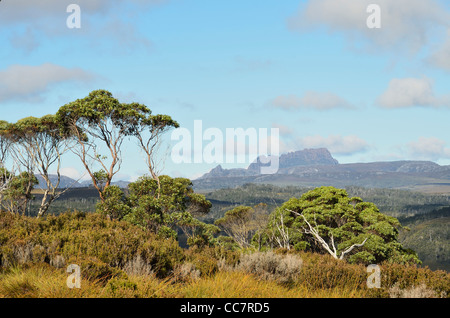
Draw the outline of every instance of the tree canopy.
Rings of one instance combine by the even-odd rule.
[[[154,179],[158,179],[154,162],[155,148],[159,144],[160,136],[169,129],[179,125],[169,115],[152,115],[151,111],[147,106],[137,103],[121,103],[107,90],[94,90],[84,99],[78,99],[61,107],[56,114],[64,131],[70,131],[75,137],[79,147],[73,148],[91,177],[94,187],[98,190],[101,200],[104,201],[103,191],[109,187],[114,176],[119,171],[122,160],[121,148],[124,138],[132,136],[138,138],[139,146],[146,152],[146,160],[149,171]],[[98,177],[100,173],[103,181],[100,185]],[[94,166],[100,167],[98,172]]]
[[[353,263],[379,263],[383,261],[390,261],[398,263],[420,263],[417,255],[412,251],[403,248],[398,239],[399,229],[403,227],[396,218],[382,214],[374,203],[365,202],[359,197],[349,197],[345,190],[332,187],[320,187],[306,193],[299,198],[292,198],[286,202],[272,213],[266,231],[266,244],[278,245],[285,247],[322,253],[334,253],[337,258],[344,258]]]
[[[151,111],[145,105],[134,103],[121,103],[109,92],[105,90],[96,90],[91,92],[88,96],[82,99],[78,99],[61,107],[56,114],[63,130],[68,131],[75,136],[78,146],[74,148],[75,152],[81,160],[88,173],[91,177],[94,187],[98,190],[101,200],[104,201],[103,190],[110,185],[113,177],[119,171],[122,159],[121,154],[121,147],[125,137],[133,134],[140,121]],[[95,163],[106,173],[106,179],[104,188],[99,187],[95,174]],[[106,151],[109,156],[105,155],[102,151]],[[102,146],[107,149],[101,149]]]
[[[147,229],[163,237],[169,237],[178,238],[177,229],[181,228],[188,238],[188,244],[202,245],[212,243],[213,235],[219,231],[217,227],[199,221],[195,216],[203,215],[209,212],[212,204],[202,195],[193,192],[191,180],[184,178],[172,178],[166,175],[161,175],[158,180],[146,175],[141,177],[136,181],[128,185],[127,196],[118,186],[111,186],[105,189],[105,200],[97,205],[97,211],[112,218],[123,219]]]

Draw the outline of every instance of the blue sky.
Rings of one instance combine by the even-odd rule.
[[[203,128],[214,127],[225,132],[226,128],[278,128],[280,133],[280,152],[311,148],[326,147],[340,163],[397,160],[432,160],[440,164],[450,164],[450,137],[448,125],[450,114],[450,6],[449,1],[429,0],[302,0],[264,1],[134,0],[127,1],[85,0],[53,0],[39,1],[21,0],[2,0],[0,4],[0,101],[1,119],[13,122],[24,117],[54,113],[64,104],[87,95],[94,89],[106,89],[123,102],[136,101],[147,105],[153,112],[171,115],[183,127],[193,132],[194,120],[202,120]],[[116,178],[132,180],[146,171],[143,158],[133,143],[126,143],[122,167]],[[161,172],[176,176],[194,178],[208,171],[218,164],[175,164],[167,154]],[[65,9],[72,3],[78,4],[81,11],[81,28],[69,29],[65,22],[70,15]],[[368,29],[366,22],[371,13],[365,9],[370,3],[379,4],[381,29]],[[63,164],[63,172],[72,177],[80,176],[83,170],[75,158],[68,155]],[[169,134],[161,152],[169,151],[173,145]],[[222,164],[225,168],[240,166],[246,168],[247,164]]]

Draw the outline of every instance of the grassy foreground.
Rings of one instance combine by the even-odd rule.
[[[394,264],[380,264],[381,288],[367,288],[369,274],[365,265],[352,265],[325,255],[279,250],[263,252],[251,251],[230,251],[221,246],[181,249],[176,241],[158,238],[153,234],[125,222],[109,221],[98,215],[73,212],[44,218],[40,220],[0,213],[0,298],[26,297],[39,298],[183,298],[319,298],[414,297],[420,298],[450,297],[450,274],[444,271],[433,271],[427,268]],[[81,268],[80,288],[69,288],[67,284],[69,274],[66,267],[70,264],[76,264]]]

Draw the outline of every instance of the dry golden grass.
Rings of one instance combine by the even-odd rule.
[[[340,288],[320,289],[310,290],[304,284],[299,284],[289,287],[281,285],[274,281],[268,280],[261,280],[253,275],[244,272],[236,271],[221,271],[211,277],[198,280],[184,287],[181,291],[185,297],[200,298],[328,298],[363,297],[365,293],[355,290],[348,290]]]
[[[364,294],[357,290],[346,290],[341,288],[321,289],[312,290],[301,284],[288,287],[271,280],[262,280],[251,274],[240,271],[220,271],[213,275],[185,282],[175,282],[169,278],[161,279],[151,275],[143,276],[129,276],[125,278],[112,278],[107,283],[82,279],[80,288],[70,289],[66,284],[68,273],[44,264],[40,264],[24,268],[13,268],[4,273],[0,274],[0,298],[181,298],[312,298],[364,297]]]

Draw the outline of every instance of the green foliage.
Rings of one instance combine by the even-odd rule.
[[[436,211],[435,219],[426,219],[426,216],[416,217],[412,223],[412,217],[408,226],[412,230],[408,231],[402,231],[399,236],[403,245],[416,251],[420,259],[432,269],[444,269],[450,272],[450,217],[445,217],[444,214],[449,215],[450,208],[447,208]]]
[[[114,219],[122,219],[126,215],[130,213],[130,207],[128,206],[124,192],[116,185],[113,185],[106,188],[103,192],[104,197],[104,201],[98,201],[96,208],[96,212]]]
[[[437,208],[450,205],[450,196],[446,195],[436,195],[404,190],[392,189],[368,188],[352,186],[345,188],[350,197],[359,197],[368,202],[373,202],[379,208],[382,213],[399,218],[419,214],[427,213]],[[309,188],[297,186],[278,186],[270,184],[253,184],[249,183],[238,187],[232,187],[224,189],[219,189],[206,194],[206,197],[215,203],[209,215],[215,219],[223,217],[224,212],[238,205],[252,206],[261,203],[267,204],[269,208],[275,208],[293,197],[299,197],[314,188]]]
[[[27,207],[27,203],[33,198],[32,191],[34,186],[38,184],[38,181],[34,174],[31,174],[27,172],[23,172],[16,176],[12,175],[5,168],[0,168],[0,173],[2,174],[2,178],[8,179],[6,188],[2,191],[1,204],[2,209],[4,209],[12,213],[18,213],[25,214]]]
[[[223,217],[215,221],[215,224],[225,231],[230,237],[232,237],[241,248],[250,247],[253,236],[256,244],[260,244],[261,231],[265,226],[267,222],[267,206],[264,204],[260,204],[253,207],[245,206],[238,206],[226,212]]]
[[[40,118],[32,117],[27,117],[19,120],[15,123],[9,124],[4,124],[0,126],[0,135],[4,138],[8,139],[12,150],[9,150],[16,165],[22,165],[25,170],[32,174],[36,170],[38,171],[46,183],[46,188],[44,191],[44,196],[39,209],[38,215],[41,216],[46,213],[49,207],[56,198],[55,193],[60,181],[60,177],[59,170],[61,162],[61,155],[68,150],[69,141],[72,137],[71,132],[62,130],[58,118],[54,115],[47,115]],[[58,177],[56,182],[52,183],[49,177],[49,170],[56,165],[56,173]],[[24,196],[29,198],[32,188],[33,182],[30,178],[26,190],[29,193]]]
[[[106,136],[101,136],[102,132],[109,131],[108,124],[117,127],[122,132],[127,135],[131,135],[139,121],[145,117],[150,111],[145,105],[134,103],[127,104],[121,103],[109,92],[105,90],[94,90],[86,97],[82,99],[78,99],[61,107],[57,113],[58,118],[62,124],[62,127],[66,129],[73,127],[74,123],[92,137],[97,137],[106,141]]]
[[[222,263],[226,267],[236,266],[239,261],[241,253],[240,251],[230,251],[230,250],[217,245],[213,246],[203,246],[205,247],[193,246],[184,252],[186,256],[185,262],[188,262],[194,266],[198,270],[202,276],[210,276],[216,273],[220,270],[219,263]]]
[[[212,243],[213,235],[219,230],[213,226],[205,224],[192,216],[201,214],[207,213],[211,207],[211,203],[206,200],[204,196],[193,192],[191,180],[183,178],[173,178],[163,175],[157,179],[147,176],[142,176],[135,182],[129,184],[127,201],[129,208],[129,213],[124,216],[125,220],[157,233],[161,237],[177,237],[177,228],[181,227],[188,236],[188,243],[191,245],[207,245]]]
[[[232,251],[219,245],[208,247],[191,247],[184,251],[171,239],[158,239],[156,235],[122,221],[106,220],[100,215],[74,212],[37,219],[0,212],[0,297],[146,297],[209,297],[248,297],[249,294],[267,298],[278,297],[450,297],[450,274],[443,271],[433,271],[413,265],[396,264],[388,261],[380,263],[381,288],[367,288],[368,271],[364,264],[351,264],[335,259],[329,255],[291,250],[276,249],[270,252]],[[68,289],[65,284],[67,276],[64,268],[69,264],[76,264],[80,266],[82,278],[81,289]],[[128,271],[141,266],[151,266],[152,273],[147,270],[139,274],[139,270]]]
[[[110,272],[112,277],[119,273],[114,269],[122,269],[127,268],[139,257],[143,262],[152,268],[155,274],[162,277],[168,275],[179,262],[184,258],[182,249],[178,245],[176,241],[171,239],[160,239],[154,234],[123,221],[108,221],[99,214],[73,212],[39,219],[15,216],[7,213],[0,213],[0,266],[7,267],[15,266],[32,262],[43,262],[62,266],[75,259],[81,262],[89,262],[90,274]]]
[[[276,238],[281,236],[288,239],[289,246],[293,246],[300,249],[322,253],[326,252],[323,247],[311,233],[307,221],[311,225],[322,239],[329,245],[330,249],[336,248],[336,255],[340,255],[353,245],[365,242],[364,246],[356,247],[345,256],[350,263],[379,263],[385,260],[401,263],[420,263],[414,252],[404,249],[398,241],[399,230],[401,226],[397,219],[380,213],[376,205],[356,197],[349,197],[346,191],[332,187],[320,187],[306,193],[299,198],[292,198],[274,211],[268,225],[266,237],[266,244],[274,244]]]
[[[141,121],[152,112],[144,105],[136,103],[121,103],[109,92],[105,90],[96,90],[91,92],[86,98],[79,99],[60,107],[56,115],[62,131],[72,134],[78,145],[76,152],[86,169],[92,179],[94,187],[98,190],[101,200],[104,201],[103,193],[103,189],[109,186],[113,177],[118,171],[120,167],[121,157],[121,147],[125,137],[133,135],[136,133]],[[100,174],[93,171],[95,163],[103,168]],[[101,154],[102,147],[106,148],[109,158]],[[97,179],[101,180],[102,186],[97,184]]]

